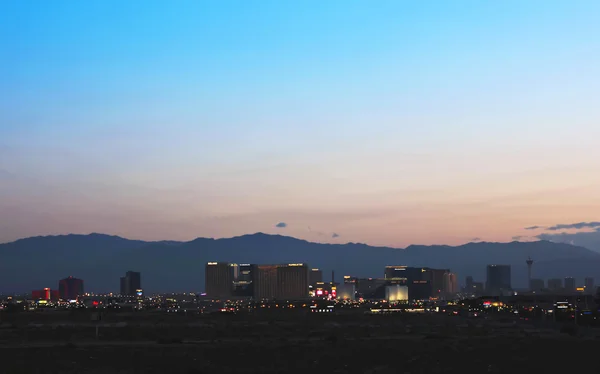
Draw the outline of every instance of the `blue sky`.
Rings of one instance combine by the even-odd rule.
[[[257,231],[278,232],[325,242],[313,232],[341,234],[337,241],[366,241],[373,244],[460,243],[474,237],[506,241],[527,226],[596,220],[600,201],[600,131],[597,87],[600,83],[600,3],[593,1],[436,1],[426,2],[280,1],[133,1],[125,2],[15,1],[3,3],[0,15],[0,156],[0,242],[37,234],[98,231],[148,239],[188,239],[198,236],[228,236]],[[288,223],[284,231],[273,227],[280,221]]]

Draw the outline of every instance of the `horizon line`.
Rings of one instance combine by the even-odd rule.
[[[109,237],[117,238],[130,241],[139,241],[147,243],[156,243],[171,242],[183,244],[192,242],[199,239],[214,240],[223,240],[239,238],[247,236],[260,235],[289,238],[315,244],[330,245],[364,245],[376,248],[386,248],[404,250],[410,247],[417,246],[426,247],[439,246],[443,246],[455,248],[471,244],[477,244],[481,243],[490,244],[528,243],[543,242],[557,243],[548,240],[538,239],[539,240],[525,241],[513,240],[504,242],[502,241],[468,241],[459,245],[437,244],[411,244],[405,247],[383,246],[371,245],[367,243],[357,242],[333,243],[325,243],[312,241],[289,235],[275,234],[271,234],[260,231],[257,232],[218,238],[210,237],[196,237],[190,240],[173,240],[169,239],[157,240],[147,240],[130,238],[118,235],[102,233],[98,232],[80,233],[52,234],[48,235],[38,235],[21,238],[7,242],[1,242],[0,245],[12,244],[20,241],[39,238],[48,238],[74,236],[91,236],[95,235]],[[576,247],[580,246],[567,243],[563,243]]]

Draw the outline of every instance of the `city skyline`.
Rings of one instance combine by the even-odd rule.
[[[438,269],[400,265],[386,265],[378,276],[361,277],[345,274],[339,279],[335,279],[333,270],[329,281],[323,281],[321,269],[311,268],[308,263],[270,264],[243,264],[232,262],[220,262],[210,261],[205,264],[205,282],[203,292],[193,291],[197,294],[215,299],[287,299],[291,300],[309,298],[336,298],[336,286],[366,283],[355,291],[376,299],[382,295],[383,287],[398,285],[407,287],[408,295],[419,295],[428,298],[442,296],[454,297],[460,292],[468,294],[485,292],[485,296],[512,295],[515,290],[529,292],[542,292],[595,293],[594,277],[587,277],[580,279],[570,276],[563,278],[547,278],[548,287],[545,287],[546,278],[529,278],[528,286],[521,288],[512,288],[511,265],[493,264],[486,265],[487,271],[484,288],[478,288],[477,284],[483,285],[483,282],[476,282],[472,276],[466,275],[464,283],[459,282],[456,274],[450,269]],[[125,277],[121,277],[120,291],[90,292],[84,293],[83,288],[84,280],[70,276],[60,280],[58,290],[49,287],[37,288],[31,292],[33,298],[49,300],[74,300],[81,296],[106,295],[110,296],[143,298],[144,293],[141,287],[139,272],[127,271]],[[136,283],[133,287],[126,285],[131,282]]]
[[[599,221],[600,193],[599,108],[594,99],[600,83],[598,1],[533,1],[494,2],[350,3],[341,1],[289,3],[265,2],[144,2],[144,6],[108,1],[96,4],[11,2],[3,8],[0,25],[3,88],[0,92],[0,243],[37,235],[99,232],[148,240],[191,240],[197,237],[229,237],[256,232],[277,233],[323,243],[357,242],[398,247],[414,244],[459,244],[479,240],[503,242],[544,238],[588,247],[600,241],[600,226],[577,228],[574,223]],[[525,228],[570,225],[564,232]]]
[[[445,245],[433,246],[412,246],[404,249],[372,246],[354,243],[330,245],[315,243],[279,235],[256,234],[221,240],[199,239],[188,242],[161,241],[148,242],[98,234],[30,238],[0,246],[3,260],[0,264],[0,293],[44,288],[67,275],[84,279],[93,291],[118,290],[131,294],[139,288],[152,292],[183,291],[193,287],[203,288],[206,274],[197,266],[209,262],[232,262],[242,264],[279,264],[306,263],[318,269],[322,280],[332,279],[334,270],[338,277],[349,274],[358,277],[376,277],[384,265],[391,264],[438,269],[450,269],[460,280],[469,275],[478,280],[484,279],[486,266],[490,264],[511,264],[512,285],[520,288],[529,285],[533,279],[545,279],[571,277],[581,279],[588,277],[599,279],[598,268],[600,253],[582,247],[548,242],[474,243],[454,247]],[[22,268],[26,268],[37,277],[23,276]],[[239,292],[248,293],[243,282],[239,286]],[[246,274],[248,269],[240,267],[239,274]],[[139,273],[144,274],[143,285]],[[533,267],[528,266],[531,257]],[[55,263],[51,268],[48,263]]]

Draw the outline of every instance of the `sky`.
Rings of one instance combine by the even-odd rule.
[[[197,237],[227,237],[257,232],[276,233],[322,242],[363,242],[375,245],[459,244],[475,240],[494,241],[553,239],[570,242],[591,235],[600,243],[597,227],[548,231],[548,226],[600,221],[600,30],[598,1],[336,1],[104,1],[5,1],[0,8],[0,243],[37,235],[98,232],[146,240],[190,240]]]

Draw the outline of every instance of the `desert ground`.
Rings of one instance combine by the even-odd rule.
[[[560,370],[596,370],[600,339],[600,330],[570,326],[544,326],[526,321],[516,321],[503,318],[474,319],[436,314],[417,315],[395,314],[388,315],[336,314],[322,315],[294,313],[255,315],[174,315],[150,313],[110,314],[95,322],[86,313],[46,312],[3,316],[0,331],[1,373],[50,373],[119,374],[140,373],[431,373],[511,373],[556,372]]]

